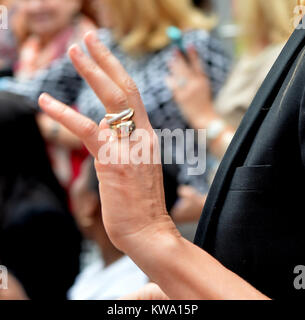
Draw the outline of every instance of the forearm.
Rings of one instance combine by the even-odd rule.
[[[200,248],[173,233],[154,232],[152,236],[148,236],[145,241],[142,241],[142,245],[132,248],[128,253],[131,257],[148,276],[153,281],[158,284],[161,288],[171,299],[218,300],[259,300],[268,298],[259,292],[245,281],[232,272],[227,269],[211,256]]]

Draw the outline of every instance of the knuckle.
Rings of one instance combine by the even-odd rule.
[[[125,95],[120,91],[122,90],[115,90],[111,95],[108,100],[108,104],[113,105],[116,107],[126,107],[128,103],[127,104],[127,99]]]
[[[111,52],[108,48],[104,47],[103,48],[101,52],[100,57],[100,58],[104,60],[108,60],[112,58],[113,56]]]
[[[125,92],[128,94],[136,94],[138,93],[138,89],[135,83],[130,77],[126,77],[123,84],[124,86]]]
[[[108,48],[104,47],[101,47],[103,48],[99,51],[101,52],[96,53],[95,58],[98,64],[104,65],[103,64],[106,62],[104,61],[108,61],[112,58],[112,54]]]

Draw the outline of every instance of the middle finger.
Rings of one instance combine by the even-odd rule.
[[[126,95],[96,63],[89,57],[84,53],[78,45],[75,45],[70,48],[69,53],[71,59],[74,66],[80,75],[85,79],[101,101],[105,107],[108,113],[119,113],[124,110],[128,108],[128,101]]]

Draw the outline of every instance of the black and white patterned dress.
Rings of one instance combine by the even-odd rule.
[[[169,74],[168,65],[173,56],[174,45],[169,45],[160,51],[135,57],[127,55],[114,40],[111,31],[104,29],[99,31],[99,36],[102,41],[120,61],[124,67],[137,84],[152,125],[156,129],[188,129],[187,124],[181,114],[165,81]],[[56,98],[70,105],[77,105],[79,111],[98,123],[105,116],[105,109],[94,93],[85,82],[79,77],[70,61],[67,57],[65,60],[55,62],[50,70],[43,71],[36,79],[26,83],[12,83],[6,86],[6,90],[13,91],[27,96],[36,101],[41,92],[47,92]],[[185,46],[194,45],[198,52],[204,66],[206,74],[210,80],[214,98],[226,80],[230,65],[230,60],[225,53],[219,41],[211,36],[208,32],[201,30],[195,30],[184,33],[184,39]],[[176,176],[179,184],[191,184],[201,192],[205,194],[208,190],[208,184],[204,176],[188,176],[187,172],[188,164],[165,166],[171,176]]]

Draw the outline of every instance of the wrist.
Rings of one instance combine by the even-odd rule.
[[[211,111],[203,113],[201,116],[196,117],[196,119],[194,119],[193,127],[196,129],[207,129],[209,126],[213,121],[217,121],[221,119],[212,109]]]
[[[125,243],[123,250],[127,255],[136,257],[145,258],[150,260],[152,259],[155,261],[159,260],[159,254],[162,252],[166,252],[165,247],[171,246],[170,247],[174,246],[178,243],[181,238],[181,235],[175,225],[173,221],[169,215],[163,215],[158,218],[158,220],[135,234],[127,241]]]

